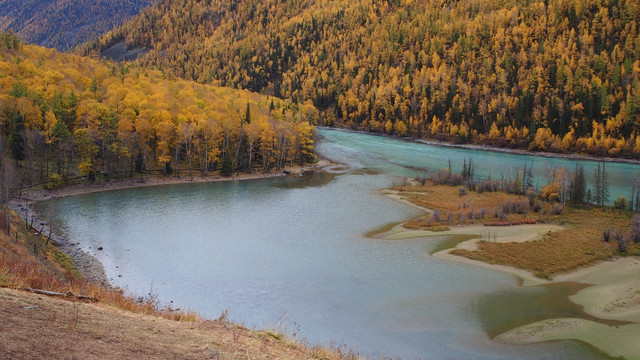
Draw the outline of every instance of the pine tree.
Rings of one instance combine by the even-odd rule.
[[[527,184],[527,165],[525,162],[524,166],[523,175],[522,188],[521,190],[524,195],[526,192]]]
[[[584,175],[584,169],[582,165],[576,164],[576,169],[574,175],[574,179],[572,183],[571,194],[571,200],[572,204],[577,205],[583,204],[585,200],[586,190],[586,183]]]
[[[606,162],[602,161],[602,167],[600,187],[601,187],[601,205],[604,205],[608,203],[610,194],[609,192],[609,188],[608,183],[606,179],[606,175],[607,175],[605,163]]]
[[[25,124],[24,119],[17,111],[13,111],[8,115],[9,121],[11,126],[9,136],[9,142],[11,151],[14,159],[19,160],[24,160],[25,156],[25,140],[24,136],[25,130]]]
[[[248,101],[247,103],[246,110],[245,114],[244,121],[246,124],[250,124],[251,120],[250,109],[250,105]]]
[[[461,175],[462,175],[463,179],[467,180],[467,164],[466,159],[463,159],[463,167]]]
[[[525,162],[523,173],[522,189],[522,193],[524,194],[529,190],[527,189],[533,188],[534,184],[533,180],[534,180],[533,174],[532,173],[532,169],[533,165],[531,163],[528,167],[526,163]]]
[[[229,155],[225,155],[223,158],[220,171],[221,175],[226,177],[230,176],[233,172],[233,166],[231,158]]]
[[[597,206],[602,204],[602,192],[601,173],[601,169],[600,164],[598,164],[594,174],[595,180],[594,190],[592,196],[593,194],[593,200]]]

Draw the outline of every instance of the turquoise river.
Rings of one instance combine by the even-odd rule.
[[[318,153],[342,165],[300,177],[174,185],[111,191],[57,199],[37,204],[38,215],[102,262],[112,283],[140,296],[155,293],[163,304],[196,311],[208,318],[217,318],[226,309],[231,320],[253,328],[274,328],[311,345],[342,346],[371,358],[438,359],[602,359],[608,358],[581,342],[568,341],[522,346],[505,345],[492,340],[493,335],[522,324],[552,317],[585,317],[580,308],[569,302],[567,296],[578,290],[576,284],[523,288],[514,276],[474,266],[440,260],[428,255],[444,237],[394,241],[366,238],[368,232],[421,215],[419,211],[380,195],[380,190],[403,181],[403,177],[414,176],[446,167],[450,159],[455,172],[461,170],[463,159],[473,158],[477,176],[508,177],[525,164],[532,164],[537,184],[544,186],[548,169],[553,166],[575,167],[576,161],[441,147],[357,133],[319,129]],[[607,163],[611,197],[631,194],[630,184],[640,171],[640,165]],[[592,178],[596,163],[582,160],[588,180]]]

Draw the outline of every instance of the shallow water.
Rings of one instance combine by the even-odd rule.
[[[382,356],[430,359],[598,359],[602,356],[576,341],[524,346],[511,346],[492,342],[489,334],[517,323],[554,316],[569,304],[566,295],[571,289],[519,287],[516,277],[490,270],[442,260],[428,256],[443,239],[436,238],[389,241],[367,238],[364,234],[391,223],[404,221],[421,214],[416,210],[380,195],[378,191],[402,180],[400,176],[415,176],[415,168],[439,168],[443,150],[460,152],[373,136],[321,130],[324,140],[318,144],[318,152],[345,165],[302,177],[203,184],[186,184],[124,190],[62,198],[38,204],[39,214],[102,261],[112,282],[138,295],[157,294],[162,303],[195,310],[209,318],[217,318],[226,308],[232,320],[251,327],[280,329],[312,344],[341,345],[375,358]],[[533,313],[530,301],[518,306],[519,299],[542,299],[550,297],[557,301],[543,302]],[[500,155],[471,152],[475,161]],[[580,316],[580,309],[571,307],[572,314]],[[612,178],[617,164],[608,167]],[[500,156],[498,167],[504,167],[505,160]],[[536,164],[549,159],[533,159]]]

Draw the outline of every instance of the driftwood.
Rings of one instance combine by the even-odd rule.
[[[31,292],[38,294],[50,296],[65,297],[69,297],[74,298],[79,300],[83,300],[93,302],[97,302],[100,301],[96,298],[91,296],[81,295],[74,294],[69,291],[65,293],[44,290],[40,289],[27,288],[23,288],[19,290]]]
[[[484,226],[509,226],[520,225],[533,224],[537,224],[537,221],[534,219],[528,219],[524,220],[511,221],[499,222],[490,222],[484,223]]]

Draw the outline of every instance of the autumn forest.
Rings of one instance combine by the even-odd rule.
[[[154,171],[225,172],[281,169],[284,165],[312,160],[314,125],[336,126],[396,136],[554,152],[640,159],[640,3],[636,0],[599,0],[495,1],[453,2],[440,0],[280,1],[165,0],[156,3],[111,32],[66,54],[24,43],[11,33],[4,33],[0,42],[0,100],[3,194],[18,183],[58,186],[72,177],[88,179]],[[116,63],[100,58],[100,53],[124,40],[130,49],[147,49],[137,61]]]
[[[294,103],[245,91],[198,84],[183,80],[167,80],[161,71],[144,69],[136,65],[116,64],[30,45],[25,45],[12,35],[4,34],[0,40],[0,114],[2,121],[0,144],[4,154],[2,159],[3,197],[20,185],[43,183],[50,188],[57,187],[70,178],[93,179],[97,177],[131,176],[154,170],[168,173],[179,169],[187,172],[221,170],[224,176],[236,171],[250,172],[256,169],[267,171],[280,169],[287,164],[309,161],[313,158],[313,128],[309,123],[318,121],[318,114],[312,105]]]
[[[251,90],[301,103],[311,100],[321,113],[320,123],[401,136],[559,152],[574,152],[608,156],[638,158],[640,154],[640,37],[639,32],[640,4],[637,0],[453,1],[436,0],[282,1],[167,0],[160,2],[96,42],[83,47],[82,53],[92,54],[125,39],[132,48],[143,47],[152,50],[138,62],[146,66],[156,66],[171,75],[206,83]]]

